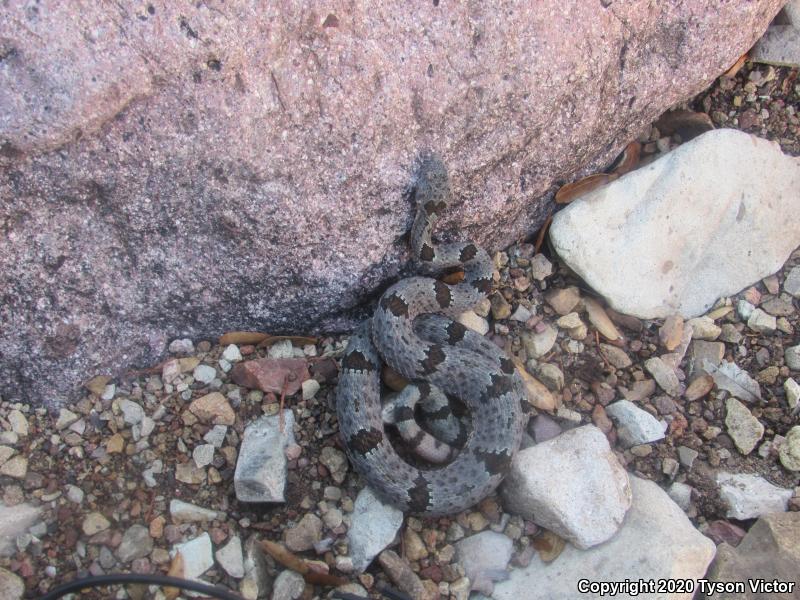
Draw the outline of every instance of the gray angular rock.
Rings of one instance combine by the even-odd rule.
[[[784,282],[783,288],[786,293],[790,294],[796,298],[800,298],[800,266],[795,266],[788,273]]]
[[[787,433],[784,441],[781,445],[778,451],[779,459],[785,469],[795,472],[800,471],[800,426],[794,426]]]
[[[549,233],[554,246],[563,260],[618,311],[644,318],[662,318],[676,312],[689,318],[703,314],[720,297],[729,296],[779,269],[800,242],[800,231],[786,215],[800,212],[800,160],[783,154],[778,145],[733,129],[722,129],[706,132],[665,155],[650,164],[580,198],[555,215]],[[636,281],[636,293],[631,293],[630,282]]]
[[[452,169],[455,194],[465,205],[448,213],[443,227],[494,249],[536,230],[550,208],[542,199],[555,182],[606,165],[636,133],[668,107],[695,95],[757,40],[783,0],[734,1],[710,8],[702,0],[600,6],[578,0],[547,0],[522,10],[513,2],[413,6],[401,1],[339,9],[273,2],[257,7],[240,0],[217,5],[162,3],[152,14],[134,5],[94,3],[75,9],[55,0],[42,0],[34,13],[19,3],[6,8],[0,31],[8,57],[0,74],[0,198],[0,220],[10,228],[0,241],[0,284],[6,295],[0,350],[5,362],[0,371],[0,392],[4,397],[61,402],[90,371],[115,373],[131,364],[156,364],[170,339],[211,337],[233,329],[298,331],[350,327],[362,316],[347,309],[385,285],[408,255],[402,236],[410,224],[410,207],[404,200],[420,147],[443,151]],[[598,72],[608,84],[598,89]]]
[[[777,593],[758,593],[746,586],[745,593],[732,593],[723,595],[726,600],[760,600],[764,598],[772,598],[778,600],[789,600],[797,597],[800,586],[800,515],[799,512],[767,514],[759,518],[735,548],[724,542],[717,547],[717,555],[706,576],[711,582],[727,582],[738,581],[745,582],[762,580],[783,582],[787,587]],[[793,589],[787,586],[794,582]]]
[[[122,540],[116,551],[116,555],[124,565],[136,559],[144,557],[149,555],[153,548],[153,540],[149,533],[148,528],[143,525],[138,524],[134,524],[127,529],[123,535]]]
[[[786,25],[772,25],[760,39],[751,52],[751,58],[754,62],[770,64],[780,66],[797,68],[800,64],[800,26]]]
[[[584,551],[569,544],[552,563],[544,563],[535,555],[528,567],[512,570],[508,581],[495,584],[492,597],[496,600],[540,600],[577,598],[578,582],[583,579],[591,581],[616,581],[669,578],[694,579],[702,577],[715,554],[715,544],[695,529],[684,513],[657,484],[632,476],[630,482],[634,500],[618,533],[607,542]],[[693,594],[656,594],[644,593],[636,596],[639,600],[690,599]]]
[[[197,579],[206,571],[212,567],[214,563],[212,543],[209,534],[205,532],[200,535],[183,543],[175,545],[170,554],[173,558],[179,553],[183,560],[183,577],[187,579]]]
[[[555,438],[520,451],[513,459],[511,469],[501,485],[501,493],[507,509],[548,529],[580,548],[587,548],[604,542],[616,533],[631,503],[631,493],[627,474],[612,451],[604,434],[594,425],[586,425],[563,433]]]
[[[488,594],[492,593],[494,580],[506,578],[505,571],[511,558],[513,550],[513,541],[505,535],[491,531],[484,531],[468,537],[455,544],[456,556],[457,561],[463,566],[465,574],[471,582],[471,589]]]
[[[238,501],[245,502],[283,502],[285,490],[288,463],[284,451],[287,446],[295,443],[293,430],[294,416],[291,409],[284,410],[283,432],[280,431],[280,415],[261,417],[246,427],[238,456],[234,478],[234,487]]]
[[[664,428],[658,420],[649,413],[627,400],[620,400],[606,407],[606,413],[615,421],[620,442],[627,447],[650,443],[664,438]]]
[[[0,598],[7,600],[21,600],[25,591],[25,586],[23,581],[20,577],[4,568],[0,568]]]
[[[680,394],[681,390],[681,384],[674,369],[667,364],[659,357],[651,357],[645,361],[645,367],[655,380],[658,385],[668,394],[672,396],[676,396]]]
[[[789,347],[784,351],[784,358],[787,366],[791,369],[795,371],[800,371],[800,344],[795,346]]]
[[[792,490],[775,486],[759,476],[748,474],[733,474],[725,472],[721,472],[717,474],[716,480],[720,491],[720,498],[727,507],[726,516],[740,520],[755,518],[771,512],[783,512],[787,510],[787,505],[793,494]]]
[[[19,535],[25,532],[32,526],[38,522],[42,509],[26,503],[19,504],[12,506],[8,506],[0,501],[0,556],[8,556],[13,555],[16,551],[15,539]]]
[[[306,513],[297,524],[285,530],[285,537],[286,547],[290,550],[296,552],[301,552],[312,549],[316,543],[320,540],[323,527],[322,519],[311,513]]]
[[[364,488],[359,493],[356,499],[351,517],[351,524],[347,533],[349,551],[355,571],[360,572],[366,569],[375,557],[394,540],[396,534],[403,522],[403,513],[394,507],[384,503],[368,488]]]
[[[750,454],[762,437],[764,432],[764,427],[756,417],[752,415],[749,409],[736,399],[731,397],[726,400],[726,416],[725,421],[728,433],[733,440],[740,452],[745,455]]]
[[[302,575],[293,571],[287,569],[280,572],[274,581],[271,600],[297,600],[303,593],[305,586],[305,582]]]
[[[236,578],[240,578],[244,577],[245,571],[241,540],[238,536],[233,536],[226,545],[219,549],[215,554],[216,560],[229,576]]]

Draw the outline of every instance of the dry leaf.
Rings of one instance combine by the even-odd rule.
[[[261,540],[259,544],[263,550],[278,562],[284,566],[294,571],[304,575],[310,570],[305,563],[305,561],[280,544],[269,540]]]
[[[704,360],[702,365],[704,370],[712,376],[716,386],[729,392],[734,396],[744,402],[756,402],[761,399],[761,392],[759,384],[749,376],[749,374],[732,362],[723,362],[720,366],[716,366],[711,362]]]
[[[559,204],[568,204],[577,198],[603,186],[618,178],[617,174],[597,173],[563,186],[556,192],[555,198],[555,202]]]
[[[184,561],[181,553],[177,551],[171,562],[167,575],[173,577],[180,578],[184,578]],[[172,587],[164,587],[164,595],[167,600],[175,600],[180,595],[181,591],[180,589]]]
[[[627,145],[622,154],[622,158],[619,163],[614,169],[613,172],[618,175],[621,176],[635,169],[639,165],[642,147],[641,143],[637,141],[633,141]]]
[[[226,346],[230,344],[244,345],[251,344],[257,344],[270,337],[269,334],[257,332],[235,331],[226,333],[219,338],[219,344]]]
[[[540,559],[544,562],[551,562],[557,558],[565,548],[566,542],[561,538],[551,531],[545,530],[541,535],[532,540],[532,546],[538,551]]]
[[[544,242],[546,234],[548,230],[553,218],[553,214],[550,214],[540,228],[535,241],[534,248],[534,254],[538,254]]]
[[[746,53],[741,56],[737,60],[723,75],[726,77],[732,78],[736,76],[736,75],[748,59],[748,53]]]
[[[561,396],[555,395],[543,384],[534,377],[528,373],[524,366],[519,361],[514,360],[517,370],[525,385],[528,402],[537,409],[552,412],[560,406]]]
[[[710,117],[705,113],[697,112],[686,110],[678,110],[665,113],[654,124],[661,134],[669,136],[677,133],[684,142],[696,137],[701,134],[714,129],[713,123]]]
[[[613,323],[603,307],[595,300],[591,298],[584,298],[583,302],[587,312],[590,321],[599,332],[602,335],[610,341],[618,340],[622,337],[619,331]]]
[[[302,575],[307,582],[313,584],[329,586],[337,586],[346,584],[348,581],[342,578],[329,574],[312,571],[306,561],[293,553],[280,544],[267,540],[263,540],[258,543],[263,550],[278,562],[284,566]]]

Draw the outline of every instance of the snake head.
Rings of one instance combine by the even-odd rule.
[[[446,167],[438,155],[431,153],[421,155],[417,175],[416,191],[415,195],[419,207],[424,210],[429,217],[437,216],[446,208],[449,195],[449,182]]]

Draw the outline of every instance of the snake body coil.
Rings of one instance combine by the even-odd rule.
[[[520,404],[525,390],[513,362],[493,343],[452,319],[475,305],[491,292],[493,265],[486,251],[472,243],[434,244],[431,234],[438,217],[446,207],[449,194],[446,171],[438,161],[428,160],[423,165],[416,189],[417,212],[411,234],[411,246],[419,271],[428,275],[455,267],[464,268],[464,281],[453,286],[423,275],[400,280],[385,292],[373,317],[362,325],[351,338],[343,358],[336,399],[340,431],[352,465],[381,498],[405,511],[431,516],[456,513],[480,501],[501,482],[520,443],[524,422]],[[412,383],[390,403],[382,407],[380,375],[383,361]],[[386,422],[395,425],[409,449],[423,458],[426,466],[402,458],[383,429]],[[472,425],[462,429],[449,408],[448,396],[456,399],[469,410]],[[424,428],[417,423],[416,415],[422,413]]]

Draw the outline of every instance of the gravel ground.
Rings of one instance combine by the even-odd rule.
[[[332,398],[344,338],[339,335],[293,351],[306,357],[320,389],[306,400],[300,392],[284,399],[294,411],[296,446],[290,456],[286,503],[264,507],[238,503],[233,492],[234,467],[243,429],[254,417],[278,412],[280,396],[234,385],[226,370],[234,360],[219,362],[226,348],[204,340],[173,355],[182,359],[183,372],[167,384],[160,365],[117,382],[93,381],[82,402],[61,413],[0,403],[1,446],[9,448],[0,460],[1,497],[6,506],[41,505],[40,525],[17,541],[17,547],[0,565],[23,578],[29,598],[80,575],[128,570],[143,573],[167,573],[173,546],[207,532],[217,550],[235,537],[286,540],[286,530],[311,513],[323,519],[321,552],[305,551],[303,556],[321,561],[332,574],[343,564],[349,515],[362,484],[354,473],[335,472],[340,447]],[[694,400],[667,397],[652,380],[644,361],[663,352],[663,338],[678,325],[611,315],[624,336],[623,341],[610,349],[584,311],[591,292],[553,257],[554,274],[538,280],[530,269],[547,267],[531,243],[523,243],[495,256],[499,277],[493,302],[482,309],[491,328],[489,336],[519,358],[551,389],[536,402],[560,407],[554,421],[560,429],[593,422],[605,432],[627,470],[666,486],[673,481],[686,482],[697,491],[686,514],[715,540],[740,536],[724,517],[713,476],[719,466],[730,472],[759,473],[775,484],[796,490],[789,510],[800,510],[798,477],[780,466],[776,444],[798,420],[786,409],[785,379],[799,376],[784,364],[784,349],[798,342],[798,300],[771,303],[790,269],[800,264],[797,250],[778,274],[717,305],[717,325],[725,326],[724,354],[760,382],[764,401],[751,411],[765,429],[756,449],[745,457],[737,448],[725,422],[727,394],[715,388]],[[505,514],[494,495],[475,508],[453,517],[427,520],[406,517],[395,552],[406,558],[429,592],[464,598],[463,570],[454,562],[453,543],[466,533],[490,529],[503,532],[514,540],[513,564],[526,565],[543,534],[535,524]],[[800,87],[797,70],[746,64],[733,79],[724,77],[685,106],[709,114],[716,127],[736,127],[778,141],[785,152],[800,156]],[[670,423],[665,440],[623,450],[604,407],[627,393],[638,394],[638,405]],[[217,390],[236,414],[206,466],[199,447],[214,426],[189,410],[190,401]],[[735,308],[742,298],[782,318],[777,331],[763,334],[746,327]],[[220,513],[208,523],[174,523],[168,506],[172,499],[182,499]],[[581,295],[576,307],[580,324],[556,325],[559,315],[545,298],[555,289]],[[645,161],[681,141],[652,129],[641,136]],[[531,363],[526,338],[551,326],[559,332],[551,348]],[[351,579],[373,593],[388,577],[376,561],[365,574]],[[202,578],[240,590],[240,581],[215,564]],[[268,355],[268,348],[239,344],[244,360]],[[307,584],[302,597],[322,596],[327,590]],[[283,570],[268,558],[266,569],[271,578]],[[105,592],[85,592],[81,598],[109,598]],[[148,597],[144,590],[130,589],[131,597]],[[202,364],[212,368],[205,384]],[[746,530],[751,522],[733,522]],[[687,372],[688,355],[680,365]]]

